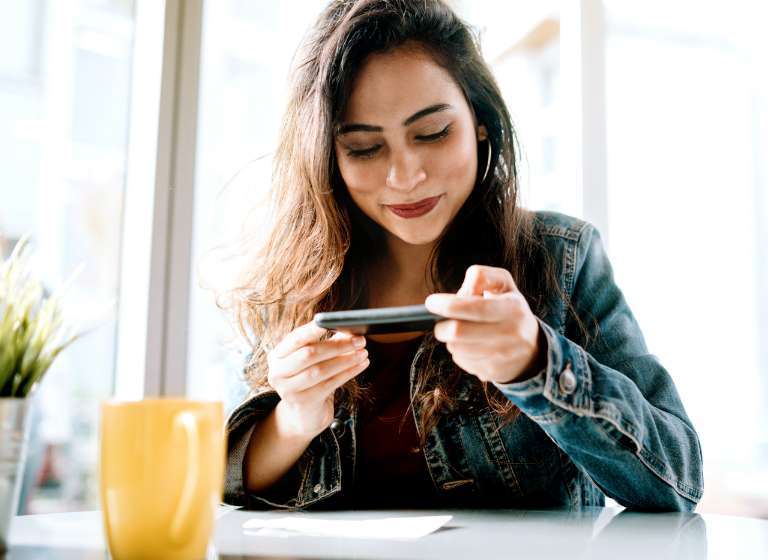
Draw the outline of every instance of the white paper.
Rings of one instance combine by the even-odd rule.
[[[265,519],[254,518],[247,521],[243,524],[243,529],[249,534],[254,534],[264,536],[274,536],[290,534],[367,539],[415,539],[428,535],[443,526],[451,520],[453,516],[430,516],[343,520],[320,519],[300,516]]]

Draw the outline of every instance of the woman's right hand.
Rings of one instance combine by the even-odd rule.
[[[368,354],[365,348],[366,337],[337,333],[325,341],[319,341],[327,330],[309,322],[291,331],[268,355],[268,381],[282,399],[277,407],[286,428],[295,436],[314,437],[328,427],[334,416],[334,391],[363,371],[369,366]]]

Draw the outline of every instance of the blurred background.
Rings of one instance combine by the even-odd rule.
[[[60,357],[37,393],[21,513],[98,509],[97,453],[98,403],[105,398],[178,393],[223,400],[230,411],[245,393],[240,374],[245,348],[216,304],[213,290],[231,280],[233,260],[222,250],[242,235],[242,224],[258,220],[257,206],[269,184],[270,161],[283,104],[288,68],[296,45],[326,2],[316,0],[270,1],[236,0],[0,0],[0,237],[5,255],[20,236],[31,233],[46,285],[59,286],[80,265],[85,266],[66,298],[67,313],[77,322],[99,326]],[[767,4],[761,1],[617,0],[455,0],[450,4],[477,29],[517,127],[522,149],[522,204],[533,209],[552,209],[589,220],[602,231],[618,282],[640,323],[650,349],[671,372],[704,446],[706,492],[698,511],[768,517],[768,73]]]

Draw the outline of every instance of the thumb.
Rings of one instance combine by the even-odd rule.
[[[491,293],[505,293],[514,290],[516,286],[509,272],[504,269],[479,265],[472,265],[466,271],[464,280],[456,295],[463,296],[485,296],[486,292]]]

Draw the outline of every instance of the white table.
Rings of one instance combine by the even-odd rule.
[[[624,560],[634,558],[646,560],[678,559],[715,559],[768,560],[768,520],[712,515],[680,514],[648,514],[629,512],[614,508],[596,508],[586,513],[520,510],[296,513],[220,510],[209,558],[397,558],[472,559],[496,558],[515,559],[534,558],[538,560],[551,558]],[[14,518],[11,529],[9,559],[16,560],[105,559],[109,557],[106,551],[100,512],[72,513],[23,516]],[[257,536],[243,532],[242,525],[247,519],[304,515],[325,519],[354,519],[453,514],[448,525],[434,533],[414,541],[371,540],[293,535],[273,536]]]

